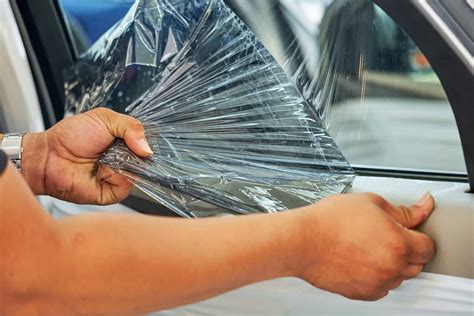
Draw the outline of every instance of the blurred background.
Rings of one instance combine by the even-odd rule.
[[[370,0],[225,0],[228,4],[260,39],[288,74],[319,116],[347,159],[353,166],[402,170],[419,170],[446,173],[466,173],[460,140],[452,111],[440,82],[424,55],[400,27]],[[61,6],[68,23],[70,35],[74,40],[78,56],[84,52],[102,35],[126,14],[135,1],[127,0],[103,1],[83,0],[60,0]]]

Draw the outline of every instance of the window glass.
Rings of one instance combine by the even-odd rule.
[[[438,78],[431,68],[429,62],[415,44],[397,24],[370,0],[225,0],[228,4],[258,36],[276,59],[294,79],[302,94],[307,98],[324,121],[326,127],[350,163],[355,166],[465,173],[465,166],[459,136],[451,108]],[[60,0],[79,53],[86,49],[111,26],[124,16],[134,1]]]
[[[461,144],[453,113],[441,84],[425,56],[404,31],[381,9],[370,0],[250,0],[236,1],[228,0],[229,4],[257,34],[274,56],[295,79],[301,91],[322,117],[330,133],[350,163],[355,166],[381,167],[385,168],[466,173]]]
[[[126,14],[135,1],[131,0],[103,0],[99,1],[95,0],[59,0],[60,4],[68,24],[70,34],[73,39],[78,54],[82,53],[103,34]]]

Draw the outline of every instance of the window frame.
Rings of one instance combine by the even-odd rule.
[[[459,56],[440,31],[439,27],[422,10],[419,1],[401,0],[397,1],[389,0],[374,0],[385,12],[405,30],[427,57],[440,80],[448,97],[454,113],[461,139],[468,176],[456,173],[439,173],[372,167],[354,167],[357,175],[365,175],[441,181],[470,182],[470,192],[474,194],[474,136],[474,107],[470,103],[474,101],[473,78],[468,66]],[[39,96],[46,128],[51,126],[64,116],[64,107],[63,70],[75,61],[75,50],[58,0],[9,0],[14,12],[24,40]],[[449,18],[456,20],[448,14]]]
[[[374,0],[390,17],[402,27],[426,56],[435,72],[438,76],[444,88],[452,107],[460,136],[465,159],[470,187],[469,192],[474,194],[474,105],[474,92],[472,88],[474,84],[473,69],[469,69],[469,65],[453,44],[451,35],[445,34],[441,23],[456,23],[456,18],[446,11],[444,16],[437,20],[427,10],[430,5],[426,0],[410,1]],[[465,10],[465,15],[472,14],[469,10]]]

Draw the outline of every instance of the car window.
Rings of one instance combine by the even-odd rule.
[[[73,40],[77,54],[81,54],[88,48],[102,35],[124,16],[133,4],[134,0],[104,0],[100,1],[92,0],[60,0],[59,2],[64,15],[65,15],[70,34]]]
[[[461,173],[466,172],[462,149],[454,116],[440,81],[422,52],[403,30],[371,0],[227,0],[226,2],[258,36],[275,58],[284,68],[324,122],[325,126],[350,163],[355,166]],[[62,0],[61,4],[66,16],[79,53],[88,48],[95,40],[124,15],[133,3],[132,1],[106,1]]]

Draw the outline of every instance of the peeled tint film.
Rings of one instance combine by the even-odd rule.
[[[203,217],[224,213],[239,214],[282,211],[311,204],[329,195],[341,193],[351,185],[354,175],[350,166],[324,128],[313,107],[306,100],[287,75],[257,38],[236,15],[220,0],[141,0],[136,2],[126,16],[95,43],[67,73],[66,94],[68,110],[78,113],[102,106],[133,116],[144,123],[147,138],[155,154],[149,159],[138,158],[122,142],[118,142],[107,151],[99,162],[129,177],[143,191],[158,202],[184,217]]]

